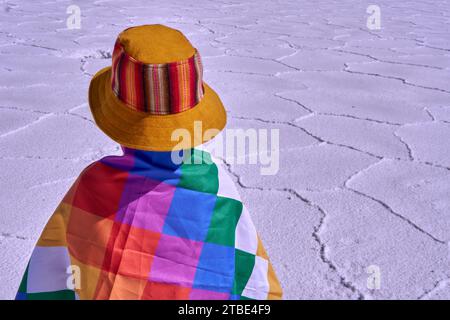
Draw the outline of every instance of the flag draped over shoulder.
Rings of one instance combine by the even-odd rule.
[[[173,164],[170,152],[152,152],[124,148],[124,156],[108,156],[88,166],[80,175],[50,218],[32,254],[15,299],[281,299],[281,288],[249,214],[242,203],[233,182],[225,171],[204,151],[190,150],[180,165]]]

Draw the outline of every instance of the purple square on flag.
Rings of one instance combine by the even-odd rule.
[[[193,288],[190,293],[190,294],[189,298],[193,300],[228,300],[230,296],[228,293],[218,292],[206,290],[198,289]]]
[[[164,225],[165,219],[172,201],[175,189],[175,186],[159,181],[150,179],[142,176],[130,174],[127,180],[116,217],[116,221],[130,225],[134,227],[140,228],[156,232],[161,232]]]
[[[183,286],[191,286],[193,282],[203,243],[170,235],[162,234],[156,250],[149,276],[149,280],[154,281],[177,284]]]

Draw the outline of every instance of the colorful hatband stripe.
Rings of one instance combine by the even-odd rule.
[[[151,114],[162,115],[179,113],[190,109],[197,105],[204,95],[203,82],[203,69],[199,53],[196,51],[194,55],[186,60],[163,64],[146,64],[138,61],[126,53],[124,48],[118,40],[114,47],[112,58],[112,69],[111,78],[112,90],[117,97],[129,107],[134,110]]]
[[[140,151],[124,148],[124,156],[109,156],[88,166],[75,182],[48,222],[34,250],[21,283],[16,299],[281,299],[281,288],[248,212],[242,203],[232,180],[224,169],[213,160],[208,152],[196,150],[188,151],[183,163],[178,165],[171,162],[171,152]]]

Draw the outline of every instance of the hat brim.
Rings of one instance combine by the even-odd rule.
[[[188,146],[192,148],[208,141],[224,128],[226,123],[226,113],[219,96],[204,82],[204,95],[200,102],[194,107],[181,113],[165,115],[154,115],[133,110],[117,98],[111,88],[111,67],[106,67],[96,73],[90,83],[89,90],[89,105],[95,121],[99,128],[112,139],[122,145],[130,148],[154,151],[173,151],[184,149]],[[178,129],[187,131],[179,131],[183,137],[184,141],[178,140],[180,136],[175,134],[172,139],[173,132]],[[210,131],[208,135],[203,134],[210,129],[217,129]],[[199,134],[199,124],[195,121],[200,121],[201,131]],[[194,135],[194,126],[197,128]],[[190,142],[185,140],[189,138]],[[190,137],[185,134],[189,133]]]

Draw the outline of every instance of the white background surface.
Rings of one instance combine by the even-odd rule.
[[[128,26],[150,23],[162,23],[182,30],[202,54],[206,80],[219,94],[228,110],[229,128],[280,128],[280,172],[274,176],[260,176],[258,166],[235,165],[230,167],[270,256],[288,299],[324,298],[347,299],[450,298],[449,230],[450,224],[450,3],[446,1],[275,1],[11,1],[0,1],[0,298],[13,299],[32,249],[45,223],[79,172],[91,162],[105,155],[119,152],[119,148],[95,127],[87,106],[87,90],[90,79],[97,70],[110,64],[110,55],[117,34]],[[381,30],[373,31],[366,28],[366,8],[370,3],[381,7]],[[81,7],[81,30],[68,30],[66,9],[71,3]],[[380,290],[368,290],[366,267],[376,265],[382,273]]]

